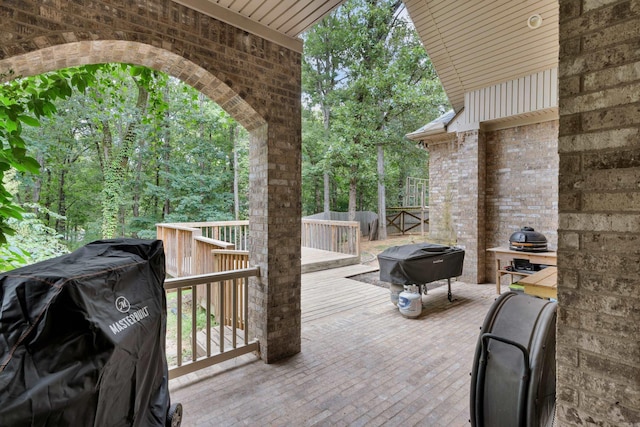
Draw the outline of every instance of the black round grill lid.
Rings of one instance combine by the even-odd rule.
[[[510,247],[511,250],[528,251],[539,252],[547,250],[547,238],[541,233],[537,232],[531,227],[525,226],[518,231],[512,234],[509,239]]]

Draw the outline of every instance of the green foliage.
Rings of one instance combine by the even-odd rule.
[[[29,264],[29,253],[13,245],[9,244],[4,245],[0,246],[0,272],[4,272],[9,271],[22,266]]]
[[[248,209],[248,133],[243,129],[232,139],[229,132],[238,126],[222,109],[194,89],[164,74],[140,67],[123,64],[104,64],[94,67],[91,82],[79,91],[77,85],[68,98],[56,100],[54,116],[40,118],[40,128],[25,127],[22,134],[31,155],[40,164],[42,172],[39,176],[25,172],[18,174],[19,188],[12,193],[19,195],[18,202],[36,202],[49,209],[63,214],[64,219],[41,212],[37,215],[43,223],[59,231],[71,249],[104,236],[132,236],[146,238],[155,238],[155,223],[165,221],[195,221],[233,219],[233,149],[239,150],[240,158],[240,218],[245,217]],[[75,76],[76,70],[67,70],[68,75]]]
[[[57,233],[55,229],[47,226],[39,219],[35,212],[60,218],[60,216],[38,205],[28,204],[23,207],[32,210],[23,212],[21,221],[10,217],[7,222],[13,228],[14,233],[8,237],[7,245],[0,246],[0,271],[6,271],[29,264],[58,256],[69,252],[68,248],[62,243],[62,236]]]
[[[11,73],[0,76],[0,81],[5,81],[0,86],[0,139],[2,146],[0,153],[0,180],[8,170],[13,169],[21,172],[38,173],[40,166],[39,162],[27,153],[27,145],[22,135],[24,127],[39,127],[42,118],[51,116],[57,112],[55,102],[70,97],[74,88],[84,88],[90,84],[96,66],[85,66],[72,70],[62,70],[31,78],[22,78],[18,79]],[[7,223],[9,219],[21,220],[23,211],[3,185],[0,185],[0,244],[7,243],[6,236],[13,234],[12,227]]]

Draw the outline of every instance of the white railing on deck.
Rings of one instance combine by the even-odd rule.
[[[225,272],[169,279],[166,280],[164,286],[167,293],[168,316],[175,316],[175,326],[168,329],[175,329],[175,336],[167,336],[167,358],[169,362],[169,378],[172,379],[244,354],[259,350],[259,343],[255,340],[249,341],[248,324],[248,282],[250,277],[258,277],[260,268],[254,267]],[[228,307],[224,304],[219,304],[224,298],[225,293],[230,296],[231,303]],[[200,299],[200,292],[205,301],[204,305],[192,303]],[[198,319],[204,316],[204,327],[198,328]],[[183,321],[191,325],[191,329],[185,332]],[[226,324],[218,319],[230,318],[230,326]],[[217,308],[218,314],[213,320],[213,307]],[[238,318],[241,318],[243,329],[240,328]],[[173,318],[171,321],[166,323],[173,326]]]
[[[340,221],[324,220],[302,219],[302,246],[312,248],[353,255],[359,255],[360,241],[360,224],[356,221]]]

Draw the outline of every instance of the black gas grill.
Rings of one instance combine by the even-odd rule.
[[[399,285],[408,285],[412,284],[419,285],[423,292],[427,283],[444,279],[448,279],[448,300],[452,301],[450,278],[462,275],[464,256],[464,250],[460,248],[428,243],[415,244],[390,247],[378,255],[380,270],[380,280]]]
[[[142,426],[149,427],[180,426],[182,412],[181,404],[170,404],[168,385],[168,371],[165,353],[166,301],[164,288],[165,262],[162,242],[158,240],[117,239],[93,242],[72,253],[4,273],[0,277],[0,425],[23,426]]]

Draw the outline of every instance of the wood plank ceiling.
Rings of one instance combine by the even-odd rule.
[[[451,103],[456,111],[464,106],[464,93],[509,80],[557,67],[559,50],[558,35],[558,0],[406,0],[405,4],[440,78]],[[304,32],[341,4],[345,0],[173,0],[182,4],[297,51],[302,52],[302,42],[298,37]],[[527,26],[528,17],[538,13],[542,18],[542,25],[535,30]]]
[[[302,51],[302,42],[298,37],[305,31],[319,21],[345,0],[174,0],[174,1],[248,31],[297,51]]]

